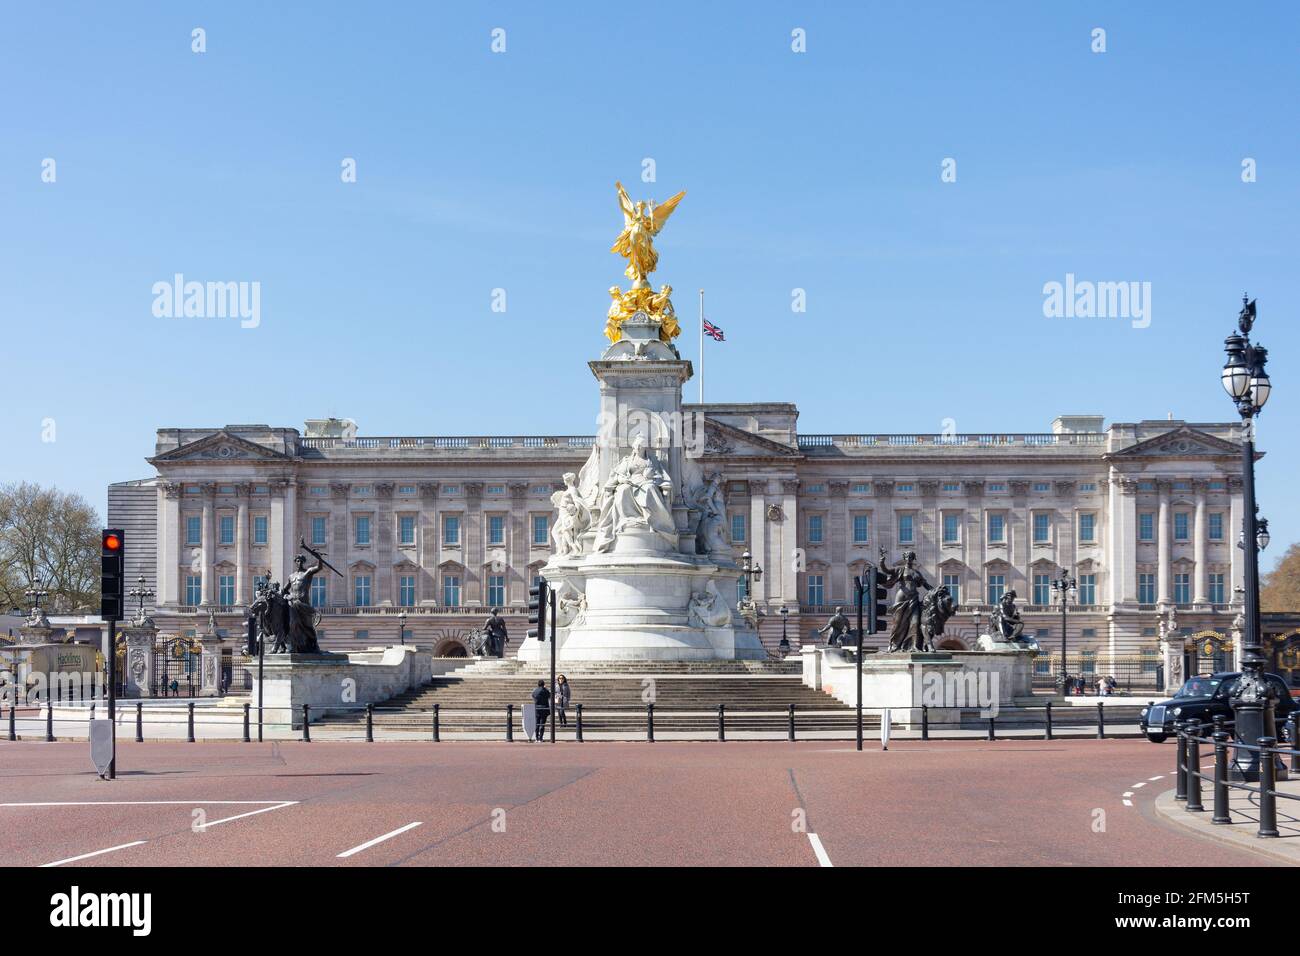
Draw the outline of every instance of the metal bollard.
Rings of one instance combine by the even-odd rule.
[[[1214,717],[1215,728],[1213,736],[1215,754],[1213,808],[1212,824],[1232,824],[1229,808],[1229,788],[1227,782],[1228,773],[1227,766],[1227,743],[1230,738],[1225,729],[1223,715]]]
[[[192,700],[187,703],[187,742],[195,742],[194,725],[194,704]]]
[[[1099,701],[1097,704],[1097,739],[1105,739],[1105,733],[1104,702]]]
[[[366,706],[366,742],[374,742],[373,731],[373,704],[369,703]]]
[[[1186,759],[1187,775],[1187,797],[1185,810],[1189,812],[1203,812],[1202,791],[1200,772],[1200,762],[1199,739],[1201,729],[1199,721],[1192,721],[1189,728],[1190,732],[1187,744],[1187,755]]]
[[[646,704],[647,730],[647,741],[653,743],[654,741],[654,704],[651,702]]]
[[[143,742],[142,721],[142,703],[136,702],[136,712],[135,717],[136,731],[135,738],[136,742]]]
[[[96,715],[96,703],[92,700],[89,707],[89,719],[93,721]]]
[[[1173,726],[1177,736],[1175,752],[1176,762],[1175,776],[1176,780],[1175,801],[1185,801],[1187,796],[1186,753],[1187,743],[1182,721],[1175,721]]]
[[[311,742],[310,731],[310,704],[302,704],[302,716],[303,720],[302,733],[302,742]]]
[[[1053,740],[1052,703],[1049,699],[1045,706],[1045,729],[1044,740]]]
[[[1290,748],[1292,752],[1290,759],[1290,772],[1295,773],[1300,773],[1300,709],[1291,714],[1289,719],[1290,727]]]
[[[432,736],[433,742],[440,742],[440,703],[434,703],[432,719],[433,723],[432,728]]]
[[[929,740],[929,728],[928,705],[923,704],[921,710],[921,740]]]
[[[506,706],[506,741],[511,743],[514,739],[513,730],[513,704],[509,702]]]
[[[995,733],[995,718],[991,715],[988,719],[987,734],[987,740],[992,741],[996,740]]]
[[[791,702],[788,706],[788,738],[791,742],[796,740],[795,713],[795,704]]]
[[[11,741],[16,741],[16,711],[17,695],[15,692],[15,698],[14,705],[9,708],[9,715],[8,738]]]
[[[53,729],[53,701],[49,699],[47,694],[46,742],[54,742],[55,739]]]
[[[725,704],[718,704],[718,734],[717,739],[720,741],[725,741]]]
[[[246,743],[251,742],[250,733],[250,711],[251,705],[248,701],[243,704],[243,735],[242,742]]]
[[[575,704],[576,722],[576,740],[583,743],[583,721],[582,717],[583,711],[583,707],[582,703]]]
[[[1271,749],[1278,743],[1274,737],[1262,737],[1257,741],[1260,748],[1260,782],[1259,825],[1257,836],[1261,838],[1279,837],[1276,816],[1276,756]]]

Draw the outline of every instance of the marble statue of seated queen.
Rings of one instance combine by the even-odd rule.
[[[665,471],[649,457],[644,437],[638,434],[633,440],[631,452],[612,468],[603,486],[600,513],[593,547],[596,552],[610,552],[619,535],[626,531],[648,529],[668,547],[675,547],[677,539],[676,525],[667,503],[671,498],[672,483]]]

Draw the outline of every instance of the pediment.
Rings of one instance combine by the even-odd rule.
[[[1111,459],[1160,458],[1197,458],[1230,456],[1241,456],[1241,446],[1188,426],[1182,426],[1172,431],[1146,440],[1104,457]]]
[[[709,456],[766,457],[799,457],[799,451],[781,443],[751,433],[737,427],[706,417],[704,455]]]
[[[1029,567],[1042,571],[1051,570],[1055,570],[1058,566],[1054,560],[1045,557],[1041,557],[1031,562]]]
[[[235,462],[262,461],[283,462],[293,460],[288,456],[221,429],[209,435],[147,460],[151,464],[159,464],[198,461],[205,463],[227,461]]]
[[[942,570],[952,573],[959,571],[965,571],[966,567],[963,561],[955,557],[950,557],[938,563],[937,567]]]

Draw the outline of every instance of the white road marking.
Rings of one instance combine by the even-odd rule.
[[[76,862],[105,854],[119,850],[141,845],[148,841],[139,840],[128,843],[80,855],[69,858],[40,865],[41,868],[56,867],[64,864]]]
[[[297,803],[297,801],[259,800],[158,800],[154,801],[91,801],[69,802],[14,802],[0,803],[0,807],[63,807],[86,806],[142,806],[165,805],[251,805]]]
[[[1131,807],[1133,804],[1131,800],[1125,799],[1122,801],[1123,805]]]
[[[421,825],[422,822],[417,821],[375,838],[343,852],[337,854],[337,858],[347,858],[378,844]]]
[[[1133,796],[1133,791],[1130,790],[1123,793],[1121,797],[1128,798]]]
[[[1138,789],[1143,787],[1146,785],[1146,781],[1141,781],[1143,782],[1138,782],[1131,785],[1133,789]]]
[[[1153,782],[1162,779],[1164,775],[1162,774],[1148,778],[1148,782]]]
[[[196,825],[195,829],[198,830],[206,829],[223,823],[279,809],[290,806],[296,805],[299,801],[286,801],[281,803],[209,822],[205,824]]]
[[[808,832],[807,836],[820,866],[825,867],[833,867],[832,863],[816,833]]]

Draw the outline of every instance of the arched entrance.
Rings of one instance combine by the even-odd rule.
[[[468,650],[465,644],[458,639],[447,639],[438,644],[434,653],[436,657],[461,658],[468,656]]]
[[[938,650],[964,651],[968,649],[963,641],[954,637],[948,637],[939,642],[936,648]]]
[[[1232,668],[1232,657],[1233,643],[1230,638],[1214,630],[1203,630],[1187,636],[1185,644],[1186,665],[1185,671],[1189,676],[1227,671]]]

